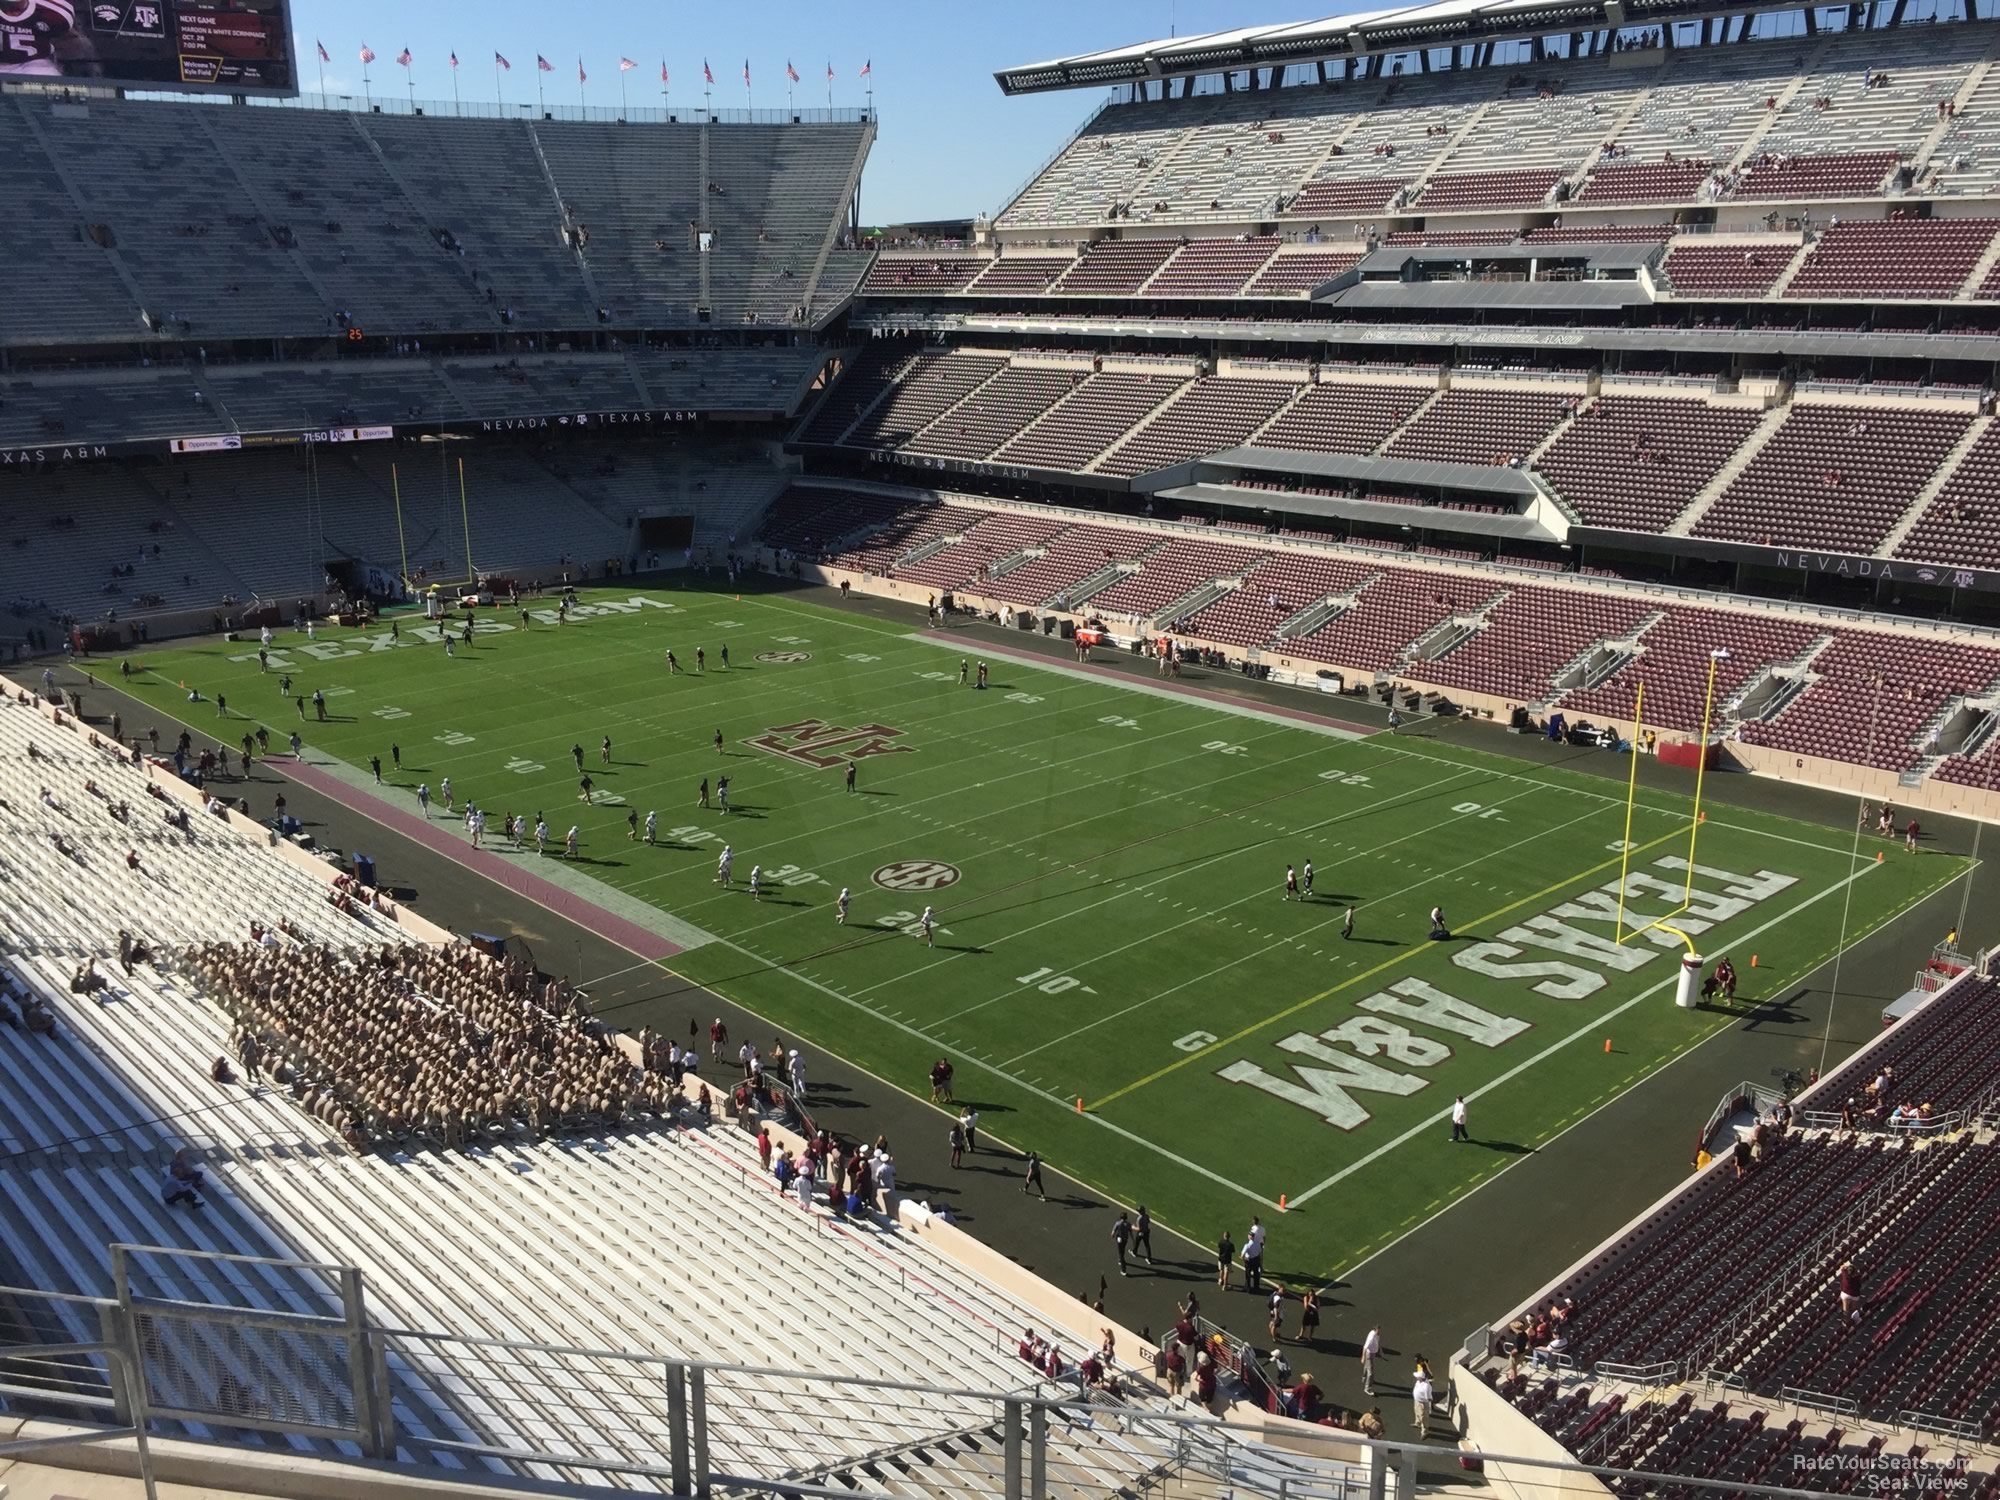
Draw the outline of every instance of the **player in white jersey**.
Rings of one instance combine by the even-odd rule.
[[[1308,859],[1303,863],[1302,872],[1303,898],[1309,900],[1313,898],[1314,869],[1311,861]]]
[[[843,887],[839,893],[837,900],[837,925],[846,925],[851,898],[849,887]]]
[[[565,853],[566,857],[573,860],[577,857],[579,845],[579,828],[573,824],[566,836],[565,843]]]
[[[717,875],[718,883],[726,887],[730,886],[731,878],[731,868],[733,857],[733,848],[726,843],[718,858]]]
[[[454,792],[450,778],[448,776],[441,779],[439,792],[445,809],[449,813],[454,810]]]
[[[649,845],[656,843],[657,815],[656,811],[649,811],[645,817],[644,828],[644,842]]]
[[[536,822],[534,832],[537,856],[542,857],[545,853],[549,831],[545,820],[538,818]]]
[[[921,930],[927,947],[934,947],[934,939],[935,925],[933,908],[927,905],[924,909],[920,919]]]
[[[749,892],[754,900],[761,901],[761,865],[754,863],[749,878]]]
[[[428,820],[431,794],[427,784],[421,782],[416,790],[416,796],[424,815]]]

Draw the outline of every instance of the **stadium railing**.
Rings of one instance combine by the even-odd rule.
[[[303,1370],[332,1386],[349,1379],[374,1386],[374,1432],[350,1432],[351,1441],[394,1453],[389,1381],[449,1371],[461,1396],[525,1430],[533,1420],[520,1398],[574,1400],[592,1390],[603,1396],[585,1413],[604,1430],[601,1441],[516,1442],[428,1440],[467,1465],[435,1476],[510,1490],[523,1483],[576,1495],[657,1490],[683,1495],[852,1496],[842,1476],[969,1435],[998,1443],[991,1467],[928,1462],[922,1470],[926,1494],[1024,1498],[1051,1493],[1050,1481],[1077,1462],[1078,1440],[1129,1466],[1121,1493],[1164,1491],[1181,1474],[1266,1500],[1397,1500],[1442,1490],[1463,1464],[1506,1472],[1515,1490],[1603,1496],[1605,1480],[1679,1484],[1696,1493],[1805,1497],[1806,1490],[1624,1470],[1504,1451],[1506,1432],[1479,1433],[1459,1387],[1473,1376],[1454,1371],[1428,1441],[1370,1440],[1349,1429],[1225,1420],[1206,1414],[1019,1389],[985,1390],[361,1325],[351,1342],[327,1343],[316,1320],[255,1315],[267,1336],[242,1340],[244,1308],[146,1298],[127,1280],[119,1298],[63,1296],[35,1289],[0,1287],[0,1394],[21,1424],[0,1455],[42,1454],[46,1462],[84,1462],[77,1450],[135,1441],[131,1455],[88,1460],[90,1467],[153,1477],[149,1427],[166,1416],[155,1395],[190,1380],[182,1356],[202,1344],[227,1351],[240,1376],[209,1382],[208,1435],[240,1425],[256,1392],[288,1391]],[[795,1441],[808,1430],[790,1419],[835,1408],[862,1454],[832,1459]],[[177,1478],[203,1459],[226,1466],[235,1454],[210,1440],[171,1444]],[[364,1495],[381,1470],[339,1459],[351,1494]],[[165,1343],[144,1328],[167,1309],[184,1325],[183,1337]],[[1960,1443],[1972,1435],[1917,1413],[1908,1424]],[[1783,1400],[1839,1413],[1840,1401],[1789,1388]],[[188,1251],[117,1246],[133,1263]],[[266,1430],[312,1435],[266,1413]],[[300,1265],[296,1272],[318,1282],[332,1268]],[[402,1462],[393,1474],[416,1479],[424,1466]],[[724,1461],[722,1448],[757,1459]]]
[[[606,123],[754,125],[822,124],[863,124],[879,119],[872,106],[767,109],[715,107],[703,104],[620,107],[478,100],[418,100],[386,90],[381,96],[308,92],[289,97],[252,97],[239,101],[252,107],[315,110],[449,118]],[[209,104],[226,107],[240,102],[231,96],[213,95],[154,94],[131,91],[127,97],[142,101],[156,99],[177,104]],[[112,90],[94,91],[69,82],[69,90],[87,100],[95,92],[113,98]],[[36,90],[10,86],[7,93],[28,93]]]

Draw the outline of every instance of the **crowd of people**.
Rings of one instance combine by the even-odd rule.
[[[279,1085],[356,1149],[413,1139],[451,1146],[523,1130],[540,1136],[567,1129],[602,1128],[632,1117],[664,1116],[676,1102],[669,1077],[634,1063],[588,1019],[581,994],[562,980],[540,980],[524,961],[497,959],[475,947],[384,946],[376,951],[344,952],[309,943],[278,944],[265,934],[251,944],[212,943],[189,950],[185,962],[236,1021],[232,1049],[245,1072]]]

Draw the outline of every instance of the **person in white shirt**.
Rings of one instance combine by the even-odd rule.
[[[1246,1289],[1254,1292],[1262,1290],[1262,1265],[1266,1232],[1260,1217],[1254,1217],[1247,1232],[1241,1253],[1246,1279]]]
[[[1378,1326],[1371,1326],[1363,1341],[1360,1352],[1360,1360],[1364,1381],[1364,1393],[1370,1396],[1374,1394],[1372,1384],[1375,1361],[1382,1352],[1382,1342]]]
[[[1456,1098],[1451,1109],[1451,1133],[1450,1140],[1455,1143],[1462,1140],[1469,1140],[1469,1133],[1467,1127],[1468,1114],[1464,1095]]]
[[[718,858],[717,875],[717,882],[726,888],[731,884],[731,867],[733,859],[733,848],[726,843]]]
[[[805,1061],[798,1050],[795,1048],[790,1050],[788,1058],[790,1087],[793,1095],[803,1103],[807,1098]]]
[[[837,925],[846,925],[851,898],[849,887],[843,887],[839,893],[837,900]]]
[[[1428,1374],[1420,1370],[1412,1380],[1411,1393],[1414,1425],[1420,1438],[1428,1438],[1428,1422],[1434,1397],[1433,1385]]]

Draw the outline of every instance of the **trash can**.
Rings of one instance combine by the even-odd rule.
[[[377,885],[376,864],[372,857],[359,853],[354,853],[351,857],[355,878],[361,886],[374,889]]]

